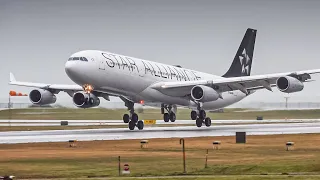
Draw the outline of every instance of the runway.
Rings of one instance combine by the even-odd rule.
[[[61,121],[68,121],[68,126],[91,126],[106,125],[110,126],[115,125],[125,125],[122,120],[31,120],[7,119],[3,119],[1,120],[0,121],[0,126],[61,126]],[[212,120],[212,124],[249,124],[272,123],[283,123],[314,122],[320,122],[320,119],[277,119],[252,120],[248,120],[244,119],[245,120]],[[170,124],[188,125],[195,124],[195,120],[176,120],[174,123],[170,122],[165,122],[162,120],[156,120],[156,124],[162,125],[165,124],[169,125]]]
[[[71,130],[61,130],[39,131],[22,131],[0,132],[0,144],[11,143],[21,143],[44,142],[66,142],[69,140],[88,141],[93,140],[110,140],[133,139],[169,138],[178,137],[178,138],[187,137],[219,136],[233,136],[238,131],[247,132],[247,135],[259,135],[282,134],[316,133],[320,133],[320,122],[314,123],[297,123],[257,124],[233,125],[223,125],[198,128],[194,126],[164,127],[145,127],[142,131],[137,130],[131,131],[126,128],[91,129]]]

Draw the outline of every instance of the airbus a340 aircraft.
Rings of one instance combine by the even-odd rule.
[[[68,93],[72,98],[74,105],[81,108],[88,108],[98,106],[100,102],[99,96],[109,101],[109,96],[115,96],[121,98],[124,102],[130,113],[122,115],[124,123],[128,123],[129,129],[133,131],[136,126],[140,131],[144,126],[143,121],[139,120],[138,116],[134,110],[134,104],[142,101],[146,103],[157,103],[161,104],[161,111],[165,122],[176,120],[176,107],[181,106],[188,107],[192,110],[190,115],[192,120],[196,120],[196,126],[200,128],[203,124],[208,127],[211,125],[211,119],[206,116],[205,110],[211,110],[225,107],[241,100],[255,91],[261,89],[266,89],[272,91],[272,87],[277,87],[281,92],[290,93],[302,91],[304,87],[304,82],[312,81],[310,74],[320,73],[320,69],[293,72],[259,75],[250,76],[252,62],[256,35],[257,30],[248,28],[246,32],[236,54],[229,70],[223,76],[218,76],[176,66],[149,61],[98,50],[87,50],[74,53],[68,60],[65,65],[65,70],[70,79],[78,85],[46,84],[16,81],[12,73],[10,73],[10,84],[15,85],[32,87],[36,88],[29,93],[29,98],[32,103],[40,105],[55,103],[57,94],[61,91]]]

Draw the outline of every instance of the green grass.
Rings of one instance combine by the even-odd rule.
[[[310,175],[306,176],[296,175],[295,176],[289,175],[267,175],[269,176],[261,175],[255,175],[237,176],[230,175],[226,176],[189,176],[169,177],[160,177],[140,178],[142,177],[136,178],[129,178],[123,177],[111,178],[107,178],[109,180],[130,180],[134,179],[143,180],[151,180],[149,179],[156,180],[185,180],[183,179],[190,180],[240,180],[288,180],[286,179],[295,180],[302,180],[300,179],[307,180],[318,180],[320,177],[318,176],[314,176]],[[86,178],[69,178],[67,179],[85,180],[89,180]],[[90,180],[99,180],[106,179],[106,178],[90,178]]]
[[[166,176],[174,177],[187,175],[188,176],[222,176],[226,179],[238,178],[238,174],[243,179],[260,179],[260,177],[281,179],[290,177],[286,175],[318,175],[320,178],[320,153],[319,148],[314,142],[320,139],[318,134],[301,135],[281,135],[259,136],[248,136],[248,144],[234,144],[234,137],[222,137],[186,138],[186,164],[187,174],[183,174],[181,146],[178,142],[179,139],[153,139],[150,143],[148,149],[140,149],[138,140],[101,141],[85,142],[79,142],[77,148],[69,148],[66,143],[47,143],[27,144],[5,145],[0,145],[0,174],[13,174],[21,179],[26,178],[76,178],[99,177],[118,177],[118,155],[121,155],[121,169],[124,163],[129,163],[131,172],[130,176],[135,177]],[[204,168],[206,148],[213,148],[209,142],[217,138],[223,142],[222,149],[218,150],[209,149],[208,162],[208,167]],[[286,151],[283,143],[289,140],[296,142],[294,151]],[[198,179],[206,179],[206,177],[202,177]],[[317,179],[311,176],[310,179]]]
[[[65,108],[53,109],[31,109],[17,109],[0,111],[0,119],[53,119],[62,120],[80,119],[101,120],[122,119],[123,114],[129,112],[124,109],[118,109],[116,110],[99,108],[83,109],[69,109]],[[320,118],[320,110],[286,110],[268,111],[238,112],[242,109],[225,109],[225,113],[206,113],[213,119],[256,119],[257,116],[262,116],[266,119],[286,119],[284,118],[293,119],[307,119]],[[143,113],[139,113],[139,119],[162,119],[163,117],[160,113],[160,109],[145,109]],[[190,119],[190,110],[186,109],[178,109],[177,119]]]
[[[95,158],[73,159],[62,159],[58,158],[54,159],[35,159],[15,160],[8,162],[1,162],[0,167],[0,173],[4,174],[8,173],[13,174],[20,178],[74,178],[97,177],[111,177],[118,176],[117,159],[116,157],[114,158]],[[207,168],[204,168],[203,159],[196,159],[192,158],[187,160],[187,175],[246,175],[277,174],[286,174],[297,173],[306,174],[319,173],[319,169],[320,165],[319,161],[315,162],[300,161],[292,162],[283,162],[260,164],[230,165],[211,165]],[[126,157],[122,160],[131,166],[131,176],[139,177],[142,176],[176,176],[183,175],[182,170],[181,158],[173,158],[163,159],[154,157],[154,158],[137,157],[133,158]]]
[[[307,180],[318,180],[320,177],[318,176],[311,176],[313,175],[305,176],[298,176],[300,175],[295,176],[277,175],[271,175],[267,176],[263,175],[254,175],[238,176],[234,176],[230,175],[232,176],[195,176],[187,177],[189,176],[175,177],[162,177],[156,178],[158,177],[146,178],[107,178],[110,180],[130,179],[149,180],[149,179],[158,180],[180,180],[185,179],[190,180],[188,179],[197,180],[288,180],[286,179],[294,180],[298,180],[302,179]]]

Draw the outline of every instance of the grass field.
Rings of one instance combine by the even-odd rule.
[[[181,146],[178,139],[175,138],[171,139],[151,139],[147,149],[141,149],[139,140],[94,141],[88,142],[79,142],[77,147],[70,148],[67,142],[63,143],[8,144],[4,144],[0,145],[0,174],[12,174],[20,178],[76,178],[99,177],[111,177],[118,176],[118,156],[121,156],[121,169],[124,163],[130,164],[131,175],[136,177],[157,176],[170,176],[183,175]],[[319,143],[320,138],[320,134],[303,134],[299,135],[279,135],[257,136],[247,136],[247,144],[235,144],[235,137],[215,137],[185,138],[186,156],[186,163],[187,175],[255,175],[237,178],[239,177],[232,176],[222,177],[225,179],[261,179],[259,175],[264,174],[262,177],[269,179],[276,179],[289,178],[287,175],[277,176],[283,174],[316,175],[320,175],[320,147]],[[290,151],[285,151],[285,142],[294,140],[295,144],[294,150]],[[212,150],[212,141],[219,140],[222,142],[221,149],[217,150]],[[206,149],[209,149],[208,162],[208,167],[204,168]],[[320,176],[313,177],[311,175],[309,179],[316,179]],[[204,177],[198,179],[210,179]],[[293,178],[299,179],[299,176]]]
[[[146,178],[135,178],[133,179],[146,180],[151,180],[149,179],[156,180],[168,180],[166,179],[175,180],[185,180],[183,179],[190,180],[284,180],[288,179],[293,180],[302,180],[300,179],[307,180],[318,180],[320,177],[320,176],[314,176],[310,175],[306,176],[297,175],[293,176],[292,175],[288,176],[284,175],[271,175],[267,176],[255,175],[248,175],[242,176],[237,175],[233,176],[233,175],[224,176],[218,175],[219,176],[215,175],[216,176],[194,176],[170,177],[162,177],[156,178],[158,177]],[[128,179],[130,178],[108,178],[108,180],[113,180]]]
[[[53,109],[34,109],[30,108],[28,109],[20,109],[6,110],[0,111],[0,119],[55,119],[60,120],[78,119],[107,120],[122,119],[123,114],[129,112],[124,109],[119,109],[115,110],[99,108],[83,109],[69,109],[65,108]],[[262,116],[266,119],[298,119],[300,118],[305,119],[309,119],[320,118],[320,109],[314,110],[288,110],[266,111],[261,111],[241,112],[241,109],[225,109],[224,113],[206,113],[213,119],[256,119],[257,116]],[[139,113],[139,119],[162,119],[163,117],[160,113],[160,109],[145,109],[143,113]],[[190,110],[186,109],[178,109],[177,119],[190,119]]]
[[[319,175],[267,175],[269,176],[263,175],[212,175],[210,176],[171,176],[145,177],[117,177],[97,178],[90,178],[90,180],[129,180],[133,179],[144,180],[192,180],[289,180],[287,179],[294,180],[302,180],[300,179],[307,180],[318,180],[320,177]],[[67,178],[68,179],[84,180],[88,180],[88,178]],[[55,178],[54,180],[66,180],[66,178],[65,178],[59,179]],[[53,179],[46,179],[48,180],[52,180]]]

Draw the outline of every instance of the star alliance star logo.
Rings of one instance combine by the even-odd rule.
[[[242,69],[242,73],[247,75],[249,74],[249,70],[250,64],[249,66],[250,58],[247,54],[246,49],[244,49],[242,53],[239,57],[240,62]]]

